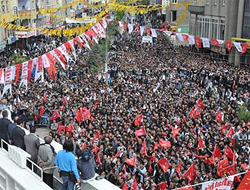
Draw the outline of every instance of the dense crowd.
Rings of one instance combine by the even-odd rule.
[[[250,152],[248,138],[242,143],[242,136],[249,133],[248,123],[243,120],[238,120],[237,112],[242,105],[249,105],[250,76],[249,69],[244,67],[236,68],[220,60],[211,60],[208,54],[199,53],[194,47],[173,46],[162,33],[158,32],[158,37],[154,39],[154,44],[142,44],[140,35],[135,32],[131,34],[123,33],[121,39],[115,43],[110,53],[110,70],[115,67],[108,84],[103,78],[91,73],[84,72],[79,76],[72,77],[71,71],[81,71],[86,66],[84,53],[78,49],[78,61],[69,65],[68,71],[59,70],[56,83],[45,77],[45,82],[30,82],[28,91],[13,87],[12,96],[6,95],[7,105],[12,113],[12,118],[18,116],[26,123],[26,129],[42,122],[51,125],[50,135],[56,141],[62,144],[69,139],[74,141],[76,155],[80,155],[79,151],[87,147],[93,150],[95,158],[97,158],[96,172],[104,176],[107,180],[122,188],[125,181],[131,188],[134,175],[137,182],[137,189],[151,190],[156,189],[158,184],[166,182],[169,189],[195,184],[222,177],[217,172],[217,164],[226,157],[223,151],[227,146],[231,148],[236,156],[235,172],[245,171],[243,165],[249,165]],[[76,111],[84,107],[90,111],[91,117],[81,122],[76,121]],[[198,98],[203,101],[204,107],[196,118],[190,117],[190,110],[197,104]],[[196,171],[196,178],[189,183],[184,174],[193,163]],[[222,157],[216,159],[212,162],[206,162],[206,158],[211,158],[216,144],[221,151]],[[164,158],[169,162],[169,168],[164,172],[158,161]],[[61,126],[72,126],[74,131],[66,132],[57,130]],[[167,148],[162,147],[157,143],[161,140],[168,141],[172,144]],[[50,118],[56,109],[61,117],[52,122]],[[145,127],[146,135],[136,136],[134,132]],[[143,118],[141,124],[135,126],[135,119],[141,114]],[[222,122],[218,122],[216,117],[218,110],[223,114]],[[199,137],[201,137],[206,146],[198,149]],[[134,166],[126,161],[136,156],[136,162]],[[43,116],[39,118],[39,110],[42,105],[45,110]],[[172,132],[175,129],[181,129],[175,137]],[[42,52],[49,50],[50,46],[44,45],[46,50],[38,50]],[[229,158],[229,165],[233,164],[234,159]],[[237,187],[240,182],[236,180],[233,186]],[[225,131],[220,130],[222,126],[226,126]],[[233,135],[228,135],[228,131],[233,131]],[[142,151],[146,144],[146,151]],[[48,100],[43,99],[45,94]]]

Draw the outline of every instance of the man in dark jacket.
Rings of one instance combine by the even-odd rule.
[[[23,149],[24,150],[25,150],[25,146],[24,141],[25,132],[22,128],[24,127],[24,123],[22,119],[19,118],[17,121],[17,125],[13,130],[11,136],[12,134],[13,139],[12,144]]]
[[[8,125],[12,123],[11,122],[8,118],[8,111],[6,110],[5,109],[2,113],[3,118],[0,119],[0,140],[2,139],[6,141],[7,143],[9,139],[8,138]]]
[[[77,161],[77,165],[78,169],[80,172],[80,176],[82,181],[88,180],[94,177],[95,175],[95,162],[93,158],[94,157],[92,151],[88,149],[85,149],[83,152],[82,157]]]

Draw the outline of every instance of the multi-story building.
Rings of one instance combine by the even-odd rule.
[[[190,16],[190,20],[189,24],[190,34],[193,35],[211,39],[212,38],[223,40],[245,42],[250,42],[250,4],[250,0],[193,0],[191,5],[189,7]],[[241,56],[234,46],[231,51],[227,52],[225,44],[218,46],[211,46],[211,50],[227,56],[230,63],[234,63],[236,65],[250,63],[250,56],[249,52]]]
[[[175,23],[177,19],[178,18],[182,15],[184,11],[186,11],[184,6],[174,6],[177,4],[182,4],[188,2],[187,0],[162,0],[162,5],[167,7],[168,8],[162,9],[162,14],[166,15],[166,22],[170,23],[170,24],[174,25],[177,23]],[[186,15],[185,19],[180,20],[178,23],[178,32],[184,33],[188,33],[189,31],[189,12],[187,12]],[[169,5],[171,6],[168,7],[168,5]]]

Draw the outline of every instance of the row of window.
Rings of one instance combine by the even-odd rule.
[[[226,0],[206,0],[206,5],[208,6],[210,3],[214,5],[215,6],[217,6],[220,2],[222,5],[223,6],[227,5],[226,4]],[[197,4],[199,1],[200,0],[194,0],[194,4]]]

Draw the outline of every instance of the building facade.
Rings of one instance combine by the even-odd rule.
[[[190,16],[190,20],[189,24],[190,34],[193,35],[211,39],[213,38],[221,40],[235,41],[242,42],[250,42],[250,0],[193,0],[191,5],[189,7]],[[242,55],[233,47],[231,51],[227,53],[226,45],[224,44],[219,47],[211,46],[211,50],[224,55],[228,55],[228,61],[236,65],[245,64],[250,64],[250,56],[249,49],[246,54]]]

